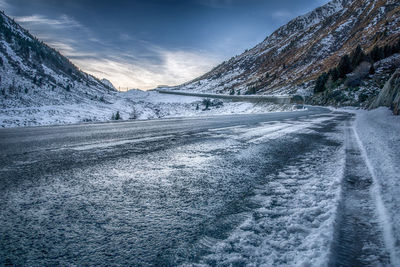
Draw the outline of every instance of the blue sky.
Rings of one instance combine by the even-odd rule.
[[[262,41],[277,28],[292,19],[328,2],[327,0],[169,0],[0,0],[0,8],[35,35],[68,57],[81,69],[100,78],[108,78],[116,87],[149,89],[161,84],[176,85],[192,79],[206,72],[224,60],[238,54]]]

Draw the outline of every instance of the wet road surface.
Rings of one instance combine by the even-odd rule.
[[[239,115],[62,126],[9,129],[0,129],[0,265],[54,265],[138,266],[215,265],[306,265],[335,264],[336,255],[342,257],[345,246],[337,245],[340,236],[353,226],[345,221],[349,210],[344,208],[343,201],[347,192],[341,193],[343,176],[346,176],[347,129],[353,115],[318,108],[311,108],[307,111],[249,115]],[[365,257],[378,253],[385,264],[387,258],[377,233],[366,241],[376,240],[376,246]],[[369,208],[362,216],[373,216],[372,204],[367,203]]]

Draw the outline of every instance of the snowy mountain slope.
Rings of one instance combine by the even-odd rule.
[[[250,91],[263,94],[278,93],[295,93],[298,88],[306,87],[309,82],[315,80],[318,75],[338,64],[340,57],[351,52],[359,43],[366,52],[370,51],[374,46],[392,44],[397,41],[400,35],[400,2],[396,0],[335,0],[305,15],[296,18],[280,28],[255,47],[221,64],[203,76],[175,88],[182,90],[193,90],[203,92],[234,93],[243,93]]]
[[[0,105],[2,109],[16,107],[20,108],[27,107],[49,105],[82,104],[86,105],[95,102],[103,101],[107,95],[112,95],[115,89],[93,77],[81,71],[66,58],[56,51],[34,37],[3,13],[0,13]]]
[[[109,88],[116,90],[117,90],[112,83],[108,80],[104,78],[101,80],[102,83]]]

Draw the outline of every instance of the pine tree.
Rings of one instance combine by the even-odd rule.
[[[400,51],[400,41],[394,45],[393,48],[393,53],[399,53]]]
[[[338,80],[339,78],[339,72],[337,68],[334,68],[330,70],[329,73],[330,76],[334,82]]]
[[[317,79],[314,90],[314,93],[317,93],[325,91],[326,88],[325,85],[329,77],[327,73],[322,73]]]
[[[256,94],[257,90],[258,89],[254,86],[248,89],[248,94]]]
[[[346,76],[346,74],[350,73],[352,70],[351,62],[350,61],[350,57],[348,55],[344,55],[341,59],[338,66],[339,77],[341,78],[345,78]]]
[[[379,48],[376,46],[370,51],[369,55],[373,62],[377,62],[379,59]]]
[[[399,53],[400,51],[400,37],[399,39],[396,46],[397,47],[397,51],[395,52]]]
[[[378,54],[379,52],[379,60],[386,58],[385,57],[384,48],[383,47],[379,47]]]
[[[207,98],[206,99],[202,99],[204,100],[202,101],[204,106],[206,107],[202,110],[209,110],[209,106],[211,105],[211,100]]]
[[[371,64],[371,66],[369,70],[369,74],[371,75],[375,74],[375,69],[373,64]]]
[[[121,118],[119,111],[118,110],[115,116],[115,120],[120,120]]]
[[[351,56],[351,62],[353,69],[357,67],[362,61],[364,61],[366,56],[362,49],[360,45],[359,44],[353,52]]]
[[[385,58],[390,56],[392,54],[391,50],[391,46],[387,45],[385,45],[384,48],[384,56]]]

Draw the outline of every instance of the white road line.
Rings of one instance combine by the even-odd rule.
[[[67,149],[71,149],[75,150],[80,151],[97,148],[104,148],[111,147],[119,145],[127,144],[131,144],[138,143],[146,141],[153,141],[160,140],[168,138],[173,137],[173,135],[167,135],[163,136],[149,137],[135,139],[131,139],[125,140],[104,142],[100,143],[88,144],[81,145],[73,147],[67,147]]]
[[[209,132],[214,132],[227,130],[231,130],[235,129],[242,128],[246,127],[248,125],[236,125],[238,126],[234,126],[222,127],[218,128],[208,129]]]

